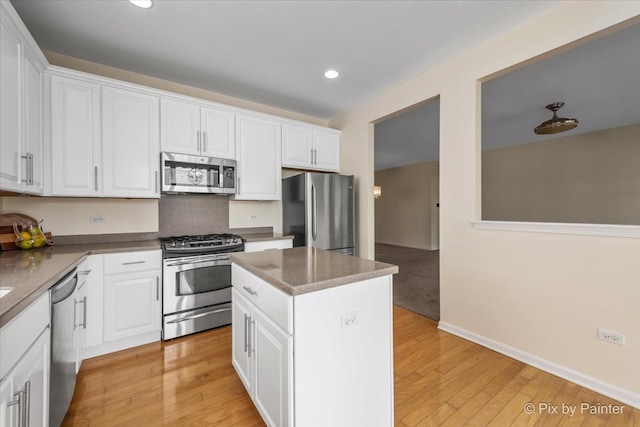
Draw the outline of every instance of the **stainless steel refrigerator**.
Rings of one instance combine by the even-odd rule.
[[[305,173],[283,179],[282,186],[283,221],[283,235],[294,235],[293,246],[309,246],[353,255],[355,243],[355,219],[354,177],[342,175],[322,173]]]

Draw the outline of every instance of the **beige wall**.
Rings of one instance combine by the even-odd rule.
[[[433,181],[437,179],[438,167],[438,162],[423,162],[405,166],[375,171],[375,185],[381,186],[383,196],[375,201],[375,238],[376,242],[423,249],[437,249],[432,235],[435,231],[432,222],[432,207],[437,201],[437,193],[434,195]]]
[[[491,150],[482,152],[482,219],[489,220],[640,225],[640,124],[634,125]]]
[[[363,104],[332,120],[331,125],[343,130],[342,161],[344,172],[356,174],[359,182],[358,215],[360,253],[370,258],[374,257],[373,151],[374,147],[373,122],[394,112],[440,95],[440,244],[441,322],[507,348],[594,381],[602,388],[619,391],[640,406],[640,319],[637,314],[640,297],[639,239],[618,237],[589,236],[508,231],[476,230],[469,221],[481,219],[480,171],[480,81],[631,18],[640,22],[640,2],[617,1],[561,2],[549,11]],[[612,345],[596,339],[598,327],[626,333],[627,346]]]
[[[105,199],[93,198],[76,198],[0,197],[0,203],[5,200],[4,207],[0,204],[1,212],[7,213],[14,212],[28,214],[36,218],[46,218],[45,229],[57,235],[96,234],[139,232],[158,232],[158,200]],[[129,82],[250,110],[306,122],[327,127],[328,121],[248,101],[201,89],[63,55],[54,52],[44,51],[50,64]],[[278,234],[282,229],[282,211],[280,202],[238,201],[229,201],[229,227],[234,228],[271,226]],[[104,214],[108,220],[103,224],[89,224],[89,216],[94,214]],[[143,224],[138,223],[139,212],[144,214],[146,219]]]

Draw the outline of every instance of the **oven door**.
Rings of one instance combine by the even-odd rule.
[[[207,255],[165,259],[163,274],[163,315],[224,303],[231,301],[231,262],[228,254],[217,254],[213,255]]]

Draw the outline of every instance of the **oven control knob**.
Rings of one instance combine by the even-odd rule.
[[[186,246],[186,242],[184,241],[183,240],[180,244],[181,247],[185,247]]]
[[[174,241],[172,241],[170,245],[172,247],[176,247],[176,242]]]

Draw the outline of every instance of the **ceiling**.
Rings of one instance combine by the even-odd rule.
[[[572,49],[483,83],[482,88],[482,149],[486,150],[568,136],[640,123],[640,23],[631,27],[581,45]],[[384,169],[424,161],[438,160],[439,144],[439,103],[434,101],[375,125],[375,170]],[[577,118],[580,123],[576,129],[557,135],[535,135],[532,130],[539,124],[552,117],[552,113],[544,108],[548,104],[561,100],[566,104],[558,113],[558,117]]]
[[[329,119],[512,27],[516,26],[556,4],[559,0],[531,1],[486,0],[360,1],[253,1],[157,0],[151,9],[140,9],[123,0],[11,0],[14,6],[39,45],[43,49],[204,89],[324,119]],[[334,68],[342,74],[335,80],[326,80],[322,75],[328,68]]]

